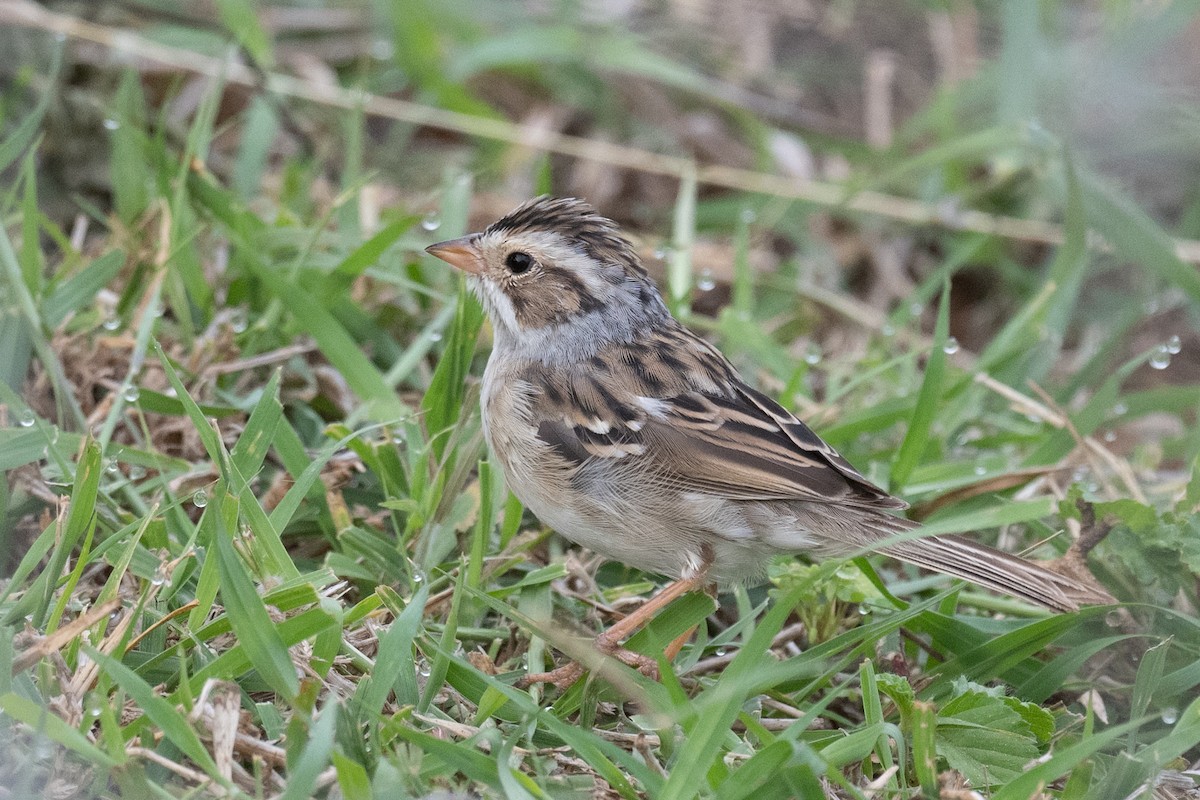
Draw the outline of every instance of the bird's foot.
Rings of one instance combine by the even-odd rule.
[[[658,676],[658,665],[655,660],[643,654],[628,650],[620,646],[620,643],[605,634],[601,634],[594,640],[593,645],[602,656],[614,658],[635,669],[645,676],[656,680]],[[584,665],[576,661],[572,661],[548,672],[528,674],[517,681],[516,686],[523,689],[535,684],[546,683],[552,684],[561,691],[567,689],[579,679],[587,669]]]

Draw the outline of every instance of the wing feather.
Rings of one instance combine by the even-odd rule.
[[[550,394],[589,399],[584,416],[564,408],[558,413],[539,414],[538,436],[569,464],[579,466],[605,460],[632,469],[621,474],[651,476],[682,491],[698,492],[740,500],[801,500],[810,502],[843,503],[875,508],[903,508],[905,504],[871,483],[806,425],[769,398],[735,379],[724,391],[689,390],[670,397],[614,397],[611,391],[597,391],[593,385],[575,385]],[[594,477],[594,469],[580,472]]]

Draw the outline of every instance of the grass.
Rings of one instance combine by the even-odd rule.
[[[510,497],[482,445],[476,383],[490,337],[477,304],[423,246],[468,231],[472,212],[507,177],[544,190],[561,186],[560,161],[518,158],[487,137],[465,140],[466,160],[410,129],[387,134],[424,172],[423,185],[395,179],[406,167],[375,163],[369,116],[261,93],[231,113],[224,84],[209,82],[181,124],[171,100],[187,93],[180,79],[159,96],[134,72],[101,68],[80,88],[68,44],[28,28],[30,61],[4,94],[0,132],[0,299],[0,549],[8,558],[0,588],[0,783],[12,797],[423,797],[439,791],[465,796],[678,798],[907,797],[1130,798],[1200,759],[1200,555],[1199,384],[1173,375],[1200,317],[1200,285],[1175,240],[1197,237],[1195,208],[1183,207],[1167,230],[1062,130],[1027,124],[1045,86],[1026,86],[1012,47],[1045,47],[1051,34],[1014,7],[997,20],[1011,39],[978,79],[937,96],[898,131],[892,150],[869,153],[849,138],[821,142],[854,168],[829,205],[774,196],[772,182],[716,192],[703,165],[681,176],[672,207],[655,208],[649,238],[668,243],[655,267],[677,311],[872,478],[902,495],[934,530],[969,533],[1050,559],[1097,525],[1113,526],[1088,563],[1121,604],[1057,616],[872,557],[809,566],[783,558],[769,587],[680,599],[630,643],[652,656],[694,625],[700,629],[655,683],[616,663],[563,693],[513,688],[516,677],[588,650],[579,641],[651,591],[657,579],[614,564],[584,563]],[[760,146],[774,124],[726,100],[699,64],[671,58],[617,27],[588,60],[579,28],[547,21],[544,57],[520,55],[532,35],[498,6],[481,8],[496,27],[484,34],[457,5],[418,18],[381,3],[393,58],[344,68],[348,87],[395,91],[493,125],[499,115],[479,77],[517,75],[566,108],[586,102],[616,114],[615,73],[658,83],[740,119],[739,136]],[[883,307],[820,271],[837,237],[820,224],[830,213],[863,238],[924,238],[929,259],[906,295]],[[854,203],[866,195],[882,213],[950,196],[996,219],[1053,220],[1052,247],[1017,244],[973,225],[887,226]],[[106,172],[101,197],[65,192],[42,170],[57,154],[60,118],[82,94],[98,123],[68,138],[92,137]],[[276,63],[273,41],[247,3],[218,2],[222,30],[264,69]],[[996,283],[1002,311],[983,333],[961,319],[972,273]],[[213,36],[197,24],[151,27],[160,40],[209,52]],[[694,245],[730,241],[732,268],[716,280]],[[991,91],[998,120],[973,126],[964,112]],[[764,273],[753,258],[782,241],[796,254]],[[309,129],[313,151],[281,152],[278,138]],[[1169,37],[1169,14],[1127,35]]]

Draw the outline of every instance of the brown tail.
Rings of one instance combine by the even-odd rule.
[[[845,553],[848,546],[864,547],[917,566],[946,574],[1061,612],[1074,611],[1085,605],[1107,604],[1117,602],[1087,575],[1074,576],[1060,573],[1039,564],[954,535],[933,535],[899,541],[888,541],[902,534],[920,528],[919,523],[880,512],[874,512],[850,521],[843,518],[837,546],[828,549]]]
[[[1117,602],[1100,587],[1058,573],[1025,559],[979,544],[958,536],[928,536],[881,547],[880,552],[915,565],[954,576],[1034,603],[1059,612],[1078,610],[1082,605],[1105,604]]]

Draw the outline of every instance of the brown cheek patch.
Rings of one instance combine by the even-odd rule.
[[[599,310],[604,303],[589,292],[584,281],[570,271],[552,268],[545,268],[537,274],[530,274],[526,279],[510,280],[503,283],[502,287],[511,302],[516,319],[523,327],[536,328],[563,322],[574,316]]]

